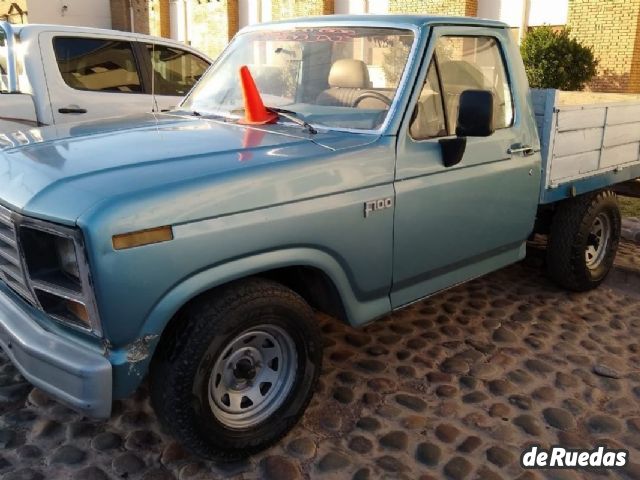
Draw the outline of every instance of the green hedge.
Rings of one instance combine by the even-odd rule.
[[[525,37],[521,45],[521,51],[531,88],[553,88],[572,91],[581,90],[596,75],[598,63],[591,48],[583,45],[575,39],[570,37],[570,29],[564,28],[558,30],[547,26],[533,28]]]

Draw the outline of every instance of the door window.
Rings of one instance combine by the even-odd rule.
[[[152,68],[154,76],[154,88],[156,94],[161,95],[182,96],[186,95],[209,67],[209,63],[193,54],[177,48],[161,45],[146,44],[152,63]]]
[[[55,55],[60,72],[66,84],[72,88],[79,90],[128,93],[143,93],[143,90],[131,42],[94,38],[58,37],[53,40]]]
[[[494,129],[506,128],[512,125],[514,116],[511,92],[502,54],[497,41],[491,37],[461,37],[447,36],[439,39],[436,45],[436,56],[444,98],[449,134],[455,133],[457,120],[460,95],[464,90],[475,89],[489,90],[494,94]]]
[[[8,47],[6,44],[6,38],[4,30],[0,30],[0,93],[4,93],[8,92],[9,84],[8,71],[8,67],[7,63],[8,59]]]
[[[422,140],[447,135],[446,123],[443,105],[443,98],[438,77],[435,60],[432,60],[428,70],[427,77],[414,111],[413,117],[410,128],[411,137],[416,140]]]

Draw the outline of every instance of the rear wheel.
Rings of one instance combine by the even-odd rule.
[[[547,251],[547,267],[550,277],[562,287],[575,291],[586,291],[597,287],[606,277],[613,265],[620,238],[621,226],[621,218],[616,196],[612,191],[601,191],[564,201],[558,207],[553,219]]]
[[[231,461],[256,453],[277,441],[293,427],[310,401],[321,368],[322,352],[321,335],[314,321],[312,310],[301,297],[278,283],[260,279],[248,279],[225,287],[211,296],[194,303],[175,332],[169,333],[152,365],[151,376],[152,403],[160,419],[185,447],[201,456],[216,460]]]

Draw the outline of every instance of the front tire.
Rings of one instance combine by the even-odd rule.
[[[564,201],[558,207],[553,219],[547,250],[547,270],[550,277],[561,287],[578,292],[591,290],[602,283],[613,266],[619,243],[621,232],[621,218],[616,195],[610,191],[600,191]]]
[[[160,420],[187,449],[202,457],[220,461],[233,461],[256,453],[275,443],[291,429],[302,415],[311,398],[321,369],[322,353],[321,333],[315,323],[312,310],[300,296],[278,283],[260,279],[247,279],[227,286],[189,306],[182,320],[161,344],[151,369],[151,400]]]

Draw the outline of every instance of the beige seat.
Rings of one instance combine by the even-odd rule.
[[[316,103],[320,105],[349,107],[362,94],[364,90],[371,88],[371,84],[367,67],[365,63],[359,60],[351,59],[340,59],[333,63],[329,73],[328,82],[330,88],[320,93],[317,98]]]
[[[446,131],[440,93],[431,89],[427,83],[427,87],[423,89],[416,105],[416,112],[410,127],[411,136],[415,139],[420,139],[433,138],[441,136],[446,136]]]

